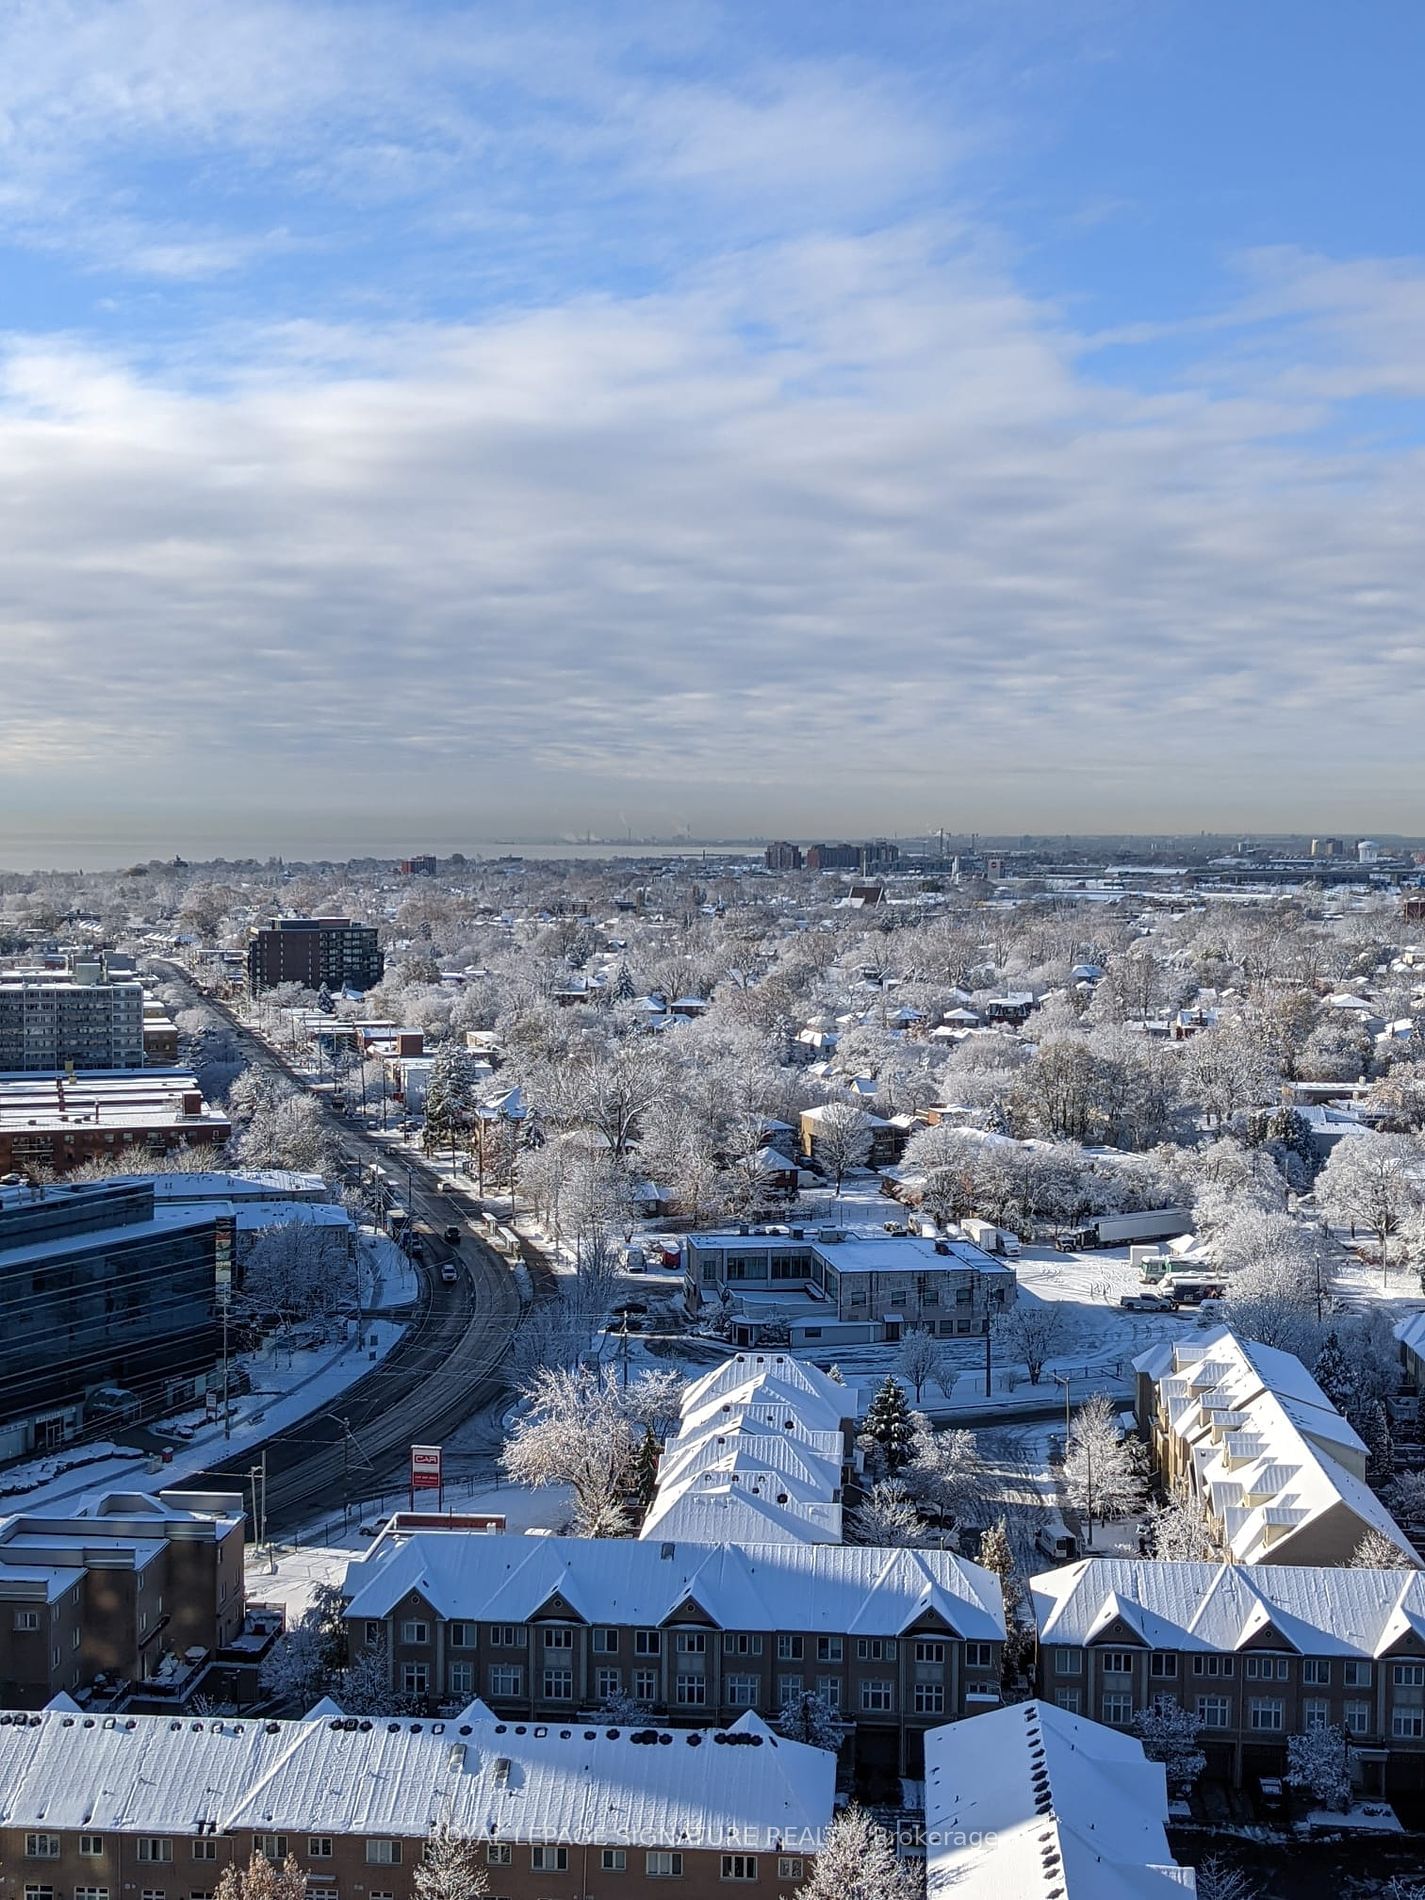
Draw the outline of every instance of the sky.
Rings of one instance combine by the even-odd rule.
[[[1412,0],[1345,9],[1326,0],[858,0],[461,5],[368,0],[7,0],[0,39],[0,864],[91,862],[127,855],[453,849],[491,839],[636,834],[839,836],[923,831],[1420,830],[1425,578],[1425,229],[1419,214],[1425,12]]]

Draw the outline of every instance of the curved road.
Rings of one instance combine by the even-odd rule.
[[[262,1066],[277,1070],[324,1105],[343,1158],[361,1163],[392,1164],[407,1172],[412,1221],[422,1223],[426,1268],[416,1322],[380,1364],[339,1396],[332,1410],[296,1422],[257,1447],[249,1446],[189,1481],[185,1488],[246,1489],[247,1474],[265,1449],[267,1466],[266,1525],[269,1536],[292,1528],[318,1512],[371,1494],[374,1483],[403,1473],[411,1443],[438,1443],[461,1422],[498,1399],[504,1388],[500,1369],[522,1315],[522,1301],[508,1263],[466,1227],[459,1244],[448,1247],[440,1237],[445,1225],[463,1222],[474,1207],[467,1195],[443,1187],[414,1151],[394,1156],[338,1115],[304,1075],[252,1033],[230,1008],[200,990],[181,967],[163,960],[162,967],[200,1002],[223,1018]],[[454,1286],[443,1285],[431,1268],[453,1260],[459,1271]]]

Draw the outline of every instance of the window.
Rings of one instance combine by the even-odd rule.
[[[38,1631],[40,1624],[39,1612],[31,1610],[22,1610],[14,1612],[12,1628],[15,1632],[33,1632]]]
[[[1417,1707],[1396,1708],[1392,1715],[1392,1736],[1397,1739],[1420,1739],[1425,1736],[1425,1709]]]
[[[1175,1679],[1178,1675],[1178,1655],[1158,1652],[1151,1655],[1149,1669],[1150,1677],[1157,1679]]]
[[[758,1876],[758,1861],[756,1856],[742,1853],[722,1854],[721,1861],[721,1879],[725,1881],[739,1881],[746,1882],[755,1881]]]
[[[679,1655],[698,1655],[706,1653],[706,1633],[701,1631],[679,1631],[676,1636],[676,1650]]]
[[[429,1666],[424,1663],[405,1663],[402,1667],[402,1688],[407,1694],[425,1696],[429,1687]]]
[[[1329,1659],[1319,1658],[1305,1658],[1302,1663],[1302,1681],[1304,1686],[1329,1686],[1331,1679],[1331,1665]]]
[[[366,1841],[365,1861],[369,1865],[395,1866],[401,1864],[402,1849],[400,1840],[386,1838],[371,1838]]]
[[[452,1694],[470,1694],[473,1689],[473,1665],[467,1662],[450,1663],[448,1670],[448,1687]]]
[[[868,1680],[861,1682],[861,1708],[863,1712],[891,1712],[894,1707],[894,1684],[887,1680]]]
[[[679,1706],[704,1706],[706,1701],[706,1680],[700,1676],[687,1676],[679,1675],[675,1682],[675,1700]]]
[[[191,1844],[191,1856],[196,1861],[217,1861],[217,1844],[215,1840],[207,1837],[194,1839]]]
[[[780,1857],[778,1861],[778,1879],[800,1881],[803,1877],[803,1860],[796,1857]]]
[[[494,1665],[489,1672],[491,1694],[497,1697],[516,1697],[521,1694],[523,1670],[518,1666],[512,1665]]]
[[[103,1836],[92,1834],[81,1834],[80,1839],[79,1850],[81,1857],[100,1857],[104,1854],[105,1848]]]
[[[1196,1710],[1198,1722],[1202,1728],[1226,1729],[1231,1724],[1231,1705],[1228,1697],[1214,1696],[1197,1697]]]
[[[782,1709],[791,1706],[799,1701],[804,1691],[803,1677],[798,1674],[783,1674],[778,1676],[778,1704]]]
[[[288,1836],[278,1834],[257,1834],[255,1838],[255,1844],[258,1852],[275,1865],[279,1866],[286,1860],[288,1852]]]
[[[420,1646],[428,1643],[430,1635],[428,1622],[420,1619],[408,1619],[401,1622],[400,1629],[400,1639],[403,1644]]]
[[[759,1691],[759,1678],[754,1675],[732,1674],[726,1678],[726,1698],[729,1705],[738,1708],[748,1709],[757,1707]]]
[[[38,1885],[26,1884],[24,1888],[25,1900],[55,1900],[55,1890],[51,1887]]]
[[[378,1646],[384,1641],[384,1626],[382,1622],[373,1620],[367,1620],[364,1625],[365,1633],[365,1641],[368,1646]]]
[[[914,1648],[914,1661],[919,1664],[943,1665],[945,1658],[945,1644],[940,1641],[916,1640]],[[989,1645],[975,1645],[974,1647],[988,1650]]]
[[[681,1876],[683,1872],[683,1855],[679,1852],[656,1850],[645,1853],[645,1870],[648,1877],[664,1878]]]
[[[487,1864],[491,1866],[513,1866],[513,1850],[512,1845],[505,1843],[488,1842],[486,1848]]]
[[[604,1627],[592,1629],[591,1637],[591,1647],[594,1654],[617,1654],[619,1647],[619,1631],[615,1628]]]
[[[448,1640],[451,1647],[458,1648],[475,1647],[475,1626],[467,1622],[458,1621],[448,1624]]]
[[[1130,1674],[1133,1666],[1133,1652],[1124,1650],[1107,1649],[1102,1652],[1101,1668],[1104,1674]]]
[[[602,1701],[622,1693],[622,1671],[617,1668],[602,1667],[595,1672],[596,1693]]]
[[[944,1687],[942,1683],[915,1683],[914,1688],[914,1713],[922,1715],[938,1715],[944,1713]]]
[[[857,1638],[857,1655],[859,1660],[893,1661],[896,1657],[896,1644],[893,1638]]]
[[[656,1671],[645,1669],[637,1670],[633,1671],[633,1694],[636,1700],[643,1702],[651,1702],[657,1699],[658,1692],[658,1679]]]
[[[1231,1656],[1209,1655],[1196,1655],[1193,1660],[1193,1674],[1198,1677],[1219,1678],[1231,1678],[1234,1673],[1235,1658]]]
[[[573,1673],[571,1668],[546,1668],[543,1673],[543,1694],[545,1699],[560,1700],[571,1700],[573,1695]]]
[[[661,1655],[661,1631],[654,1629],[640,1629],[634,1631],[634,1652],[636,1656],[655,1657]]]
[[[1068,1713],[1076,1715],[1080,1713],[1080,1691],[1076,1689],[1062,1689],[1055,1692],[1054,1701],[1056,1706]]]
[[[1256,1731],[1279,1732],[1284,1728],[1284,1701],[1279,1698],[1252,1698],[1249,1702],[1249,1727]]]
[[[824,1663],[841,1663],[844,1658],[844,1642],[840,1636],[825,1636],[817,1638],[817,1661]]]
[[[1288,1662],[1286,1658],[1268,1655],[1252,1655],[1245,1659],[1244,1673],[1247,1680],[1272,1681],[1285,1681],[1288,1677]]]
[[[531,1870],[539,1872],[567,1872],[569,1861],[568,1848],[563,1846],[536,1845],[531,1848]]]
[[[1343,1677],[1344,1685],[1349,1688],[1369,1688],[1372,1684],[1372,1664],[1367,1661],[1347,1659],[1343,1665]]]
[[[1393,1680],[1396,1687],[1418,1687],[1425,1686],[1425,1663],[1399,1663],[1393,1664]]]
[[[965,1661],[967,1668],[971,1667],[988,1668],[993,1666],[994,1658],[993,1645],[987,1642],[970,1642],[965,1645]]]
[[[761,1635],[742,1632],[734,1632],[723,1635],[723,1653],[728,1656],[759,1657],[763,1654],[763,1640]]]
[[[1351,1700],[1343,1705],[1343,1725],[1347,1732],[1358,1736],[1370,1733],[1371,1725],[1371,1706],[1368,1702]]]
[[[572,1650],[574,1633],[571,1627],[547,1627],[543,1632],[544,1647],[548,1650]]]
[[[1133,1697],[1131,1691],[1108,1691],[1103,1694],[1101,1700],[1101,1719],[1105,1724],[1121,1726],[1127,1725],[1133,1719]]]
[[[75,1887],[73,1891],[73,1900],[109,1900],[109,1889],[105,1887]]]
[[[1329,1726],[1329,1702],[1324,1698],[1307,1698],[1303,1704],[1303,1729],[1307,1732],[1324,1729]]]
[[[842,1702],[842,1683],[840,1677],[817,1677],[815,1685],[816,1692],[834,1710],[840,1710]]]
[[[779,1661],[803,1660],[803,1638],[799,1635],[779,1634],[777,1640],[777,1657]]]
[[[308,1844],[308,1857],[312,1859],[329,1859],[333,1857],[333,1837],[309,1837]]]
[[[51,1834],[29,1833],[25,1837],[24,1856],[29,1859],[59,1859],[61,1850],[60,1836]]]
[[[627,1862],[626,1850],[620,1848],[606,1848],[602,1850],[601,1863],[601,1869],[605,1872],[626,1872]]]
[[[137,1859],[142,1863],[169,1863],[172,1859],[172,1847],[171,1840],[165,1837],[140,1837],[137,1846]]]
[[[493,1646],[506,1647],[525,1647],[525,1629],[521,1626],[499,1625],[492,1626],[490,1639]]]
[[[1059,1674],[1076,1676],[1082,1673],[1082,1652],[1076,1648],[1059,1647],[1054,1650],[1055,1668]]]

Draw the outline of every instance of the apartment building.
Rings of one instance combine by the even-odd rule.
[[[97,1422],[124,1420],[198,1398],[221,1354],[220,1299],[230,1283],[234,1245],[233,1214],[210,1205],[157,1205],[152,1180],[125,1179],[79,1186],[53,1185],[43,1191],[0,1186],[0,1429],[0,1459],[53,1449]]]
[[[629,1697],[660,1719],[674,1722],[731,1721],[748,1711],[772,1713],[808,1692],[819,1692],[855,1726],[859,1757],[904,1772],[917,1771],[926,1727],[998,1705],[1004,1620],[998,1579],[952,1552],[800,1543],[714,1544],[435,1533],[381,1536],[368,1554],[348,1565],[343,1587],[349,1654],[384,1653],[393,1686],[436,1707],[476,1694],[510,1720],[557,1721],[595,1710],[610,1697]]]
[[[100,1674],[140,1683],[155,1676],[166,1659],[212,1652],[231,1644],[242,1630],[244,1615],[244,1520],[240,1496],[174,1491],[157,1494],[112,1492],[75,1514],[25,1511],[0,1520],[0,1707],[37,1709],[62,1692],[74,1697]]]
[[[324,985],[333,993],[343,988],[364,992],[379,984],[385,967],[376,929],[341,918],[280,917],[256,931],[247,951],[248,988],[252,995],[288,982],[316,991]]]
[[[1168,1801],[1164,1766],[1148,1760],[1138,1740],[1043,1702],[1031,1701],[990,1713],[969,1728],[948,1726],[928,1737],[925,1785],[928,1900],[1108,1900],[1171,1900],[1193,1890],[1192,1878],[1175,1862],[1167,1839]]]
[[[656,1492],[640,1533],[643,1538],[699,1542],[841,1542],[843,1489],[855,1469],[855,1405],[848,1388],[809,1364],[785,1354],[742,1352],[719,1364],[685,1390],[679,1429],[662,1448]]]
[[[0,1716],[0,1857],[17,1900],[89,1900],[132,1894],[144,1900],[209,1900],[226,1870],[260,1852],[277,1862],[294,1855],[306,1875],[309,1900],[413,1900],[424,1841],[440,1822],[471,1843],[495,1900],[547,1900],[551,1893],[606,1900],[677,1893],[681,1900],[725,1900],[729,1892],[780,1900],[802,1885],[833,1812],[835,1761],[831,1753],[784,1740],[751,1715],[725,1730],[658,1731],[635,1727],[507,1724],[475,1702],[449,1720],[361,1719],[328,1714],[296,1722],[120,1716],[97,1719],[59,1711]]]
[[[684,1236],[685,1302],[690,1313],[728,1300],[751,1321],[759,1311],[774,1312],[791,1326],[791,1344],[827,1345],[896,1339],[907,1328],[921,1328],[943,1337],[984,1335],[995,1316],[1013,1304],[1018,1292],[1014,1269],[965,1240],[853,1233],[839,1229],[749,1228]]]
[[[27,1073],[60,1071],[66,1068],[107,1070],[143,1068],[145,1060],[145,998],[141,984],[135,979],[104,981],[99,963],[77,963],[72,974],[27,970],[0,974],[0,1072]]]
[[[1237,1563],[1346,1564],[1367,1532],[1376,1529],[1399,1547],[1403,1562],[1413,1561],[1409,1539],[1365,1482],[1366,1446],[1298,1359],[1285,1352],[1236,1337],[1224,1327],[1205,1337],[1164,1342],[1133,1361],[1137,1379],[1136,1418],[1166,1487],[1201,1500],[1225,1549]]]
[[[183,1071],[116,1072],[0,1077],[0,1176],[11,1172],[61,1175],[93,1159],[111,1159],[129,1150],[168,1152],[188,1146],[222,1146],[232,1137],[228,1116],[206,1103],[194,1077]]]
[[[1418,1570],[1090,1559],[1032,1578],[1029,1589],[1038,1633],[1039,1693],[1060,1708],[1123,1729],[1157,1698],[1170,1697],[1197,1713],[1210,1772],[1241,1780],[1284,1772],[1288,1736],[1330,1726],[1344,1726],[1351,1738],[1364,1788],[1385,1792],[1425,1789],[1425,1579]]]

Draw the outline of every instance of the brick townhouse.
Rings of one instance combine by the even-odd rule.
[[[1352,1738],[1363,1788],[1387,1792],[1425,1789],[1425,1579],[1418,1570],[1089,1559],[1030,1580],[1039,1643],[1038,1672],[1042,1696],[1060,1708],[1122,1729],[1158,1698],[1170,1697],[1197,1714],[1210,1771],[1235,1781],[1284,1772],[1287,1737],[1321,1727],[1343,1726]]]
[[[772,1714],[806,1692],[820,1692],[855,1726],[858,1758],[904,1773],[918,1769],[927,1727],[998,1705],[1004,1622],[999,1582],[991,1573],[950,1552],[789,1543],[740,1545],[435,1533],[385,1536],[347,1570],[344,1587],[349,1653],[384,1650],[394,1687],[432,1707],[478,1695],[500,1714],[548,1722],[595,1709],[609,1696],[631,1696],[658,1718],[681,1723],[733,1719],[749,1710]]]
[[[750,1715],[730,1730],[673,1732],[609,1726],[508,1724],[476,1703],[451,1720],[361,1719],[324,1715],[296,1722],[0,1712],[0,1892],[18,1900],[210,1900],[226,1867],[261,1852],[278,1863],[293,1855],[306,1875],[309,1900],[414,1900],[413,1877],[430,1833],[442,1821],[472,1845],[494,1900],[548,1900],[551,1894],[608,1900],[676,1893],[681,1900],[784,1899],[802,1885],[833,1810],[835,1756],[779,1737]]]
[[[100,1673],[140,1683],[156,1674],[164,1657],[224,1648],[242,1631],[244,1615],[244,1520],[239,1496],[171,1491],[156,1495],[110,1493],[79,1514],[21,1513],[0,1520],[0,1705],[39,1708],[61,1691],[72,1695]]]

